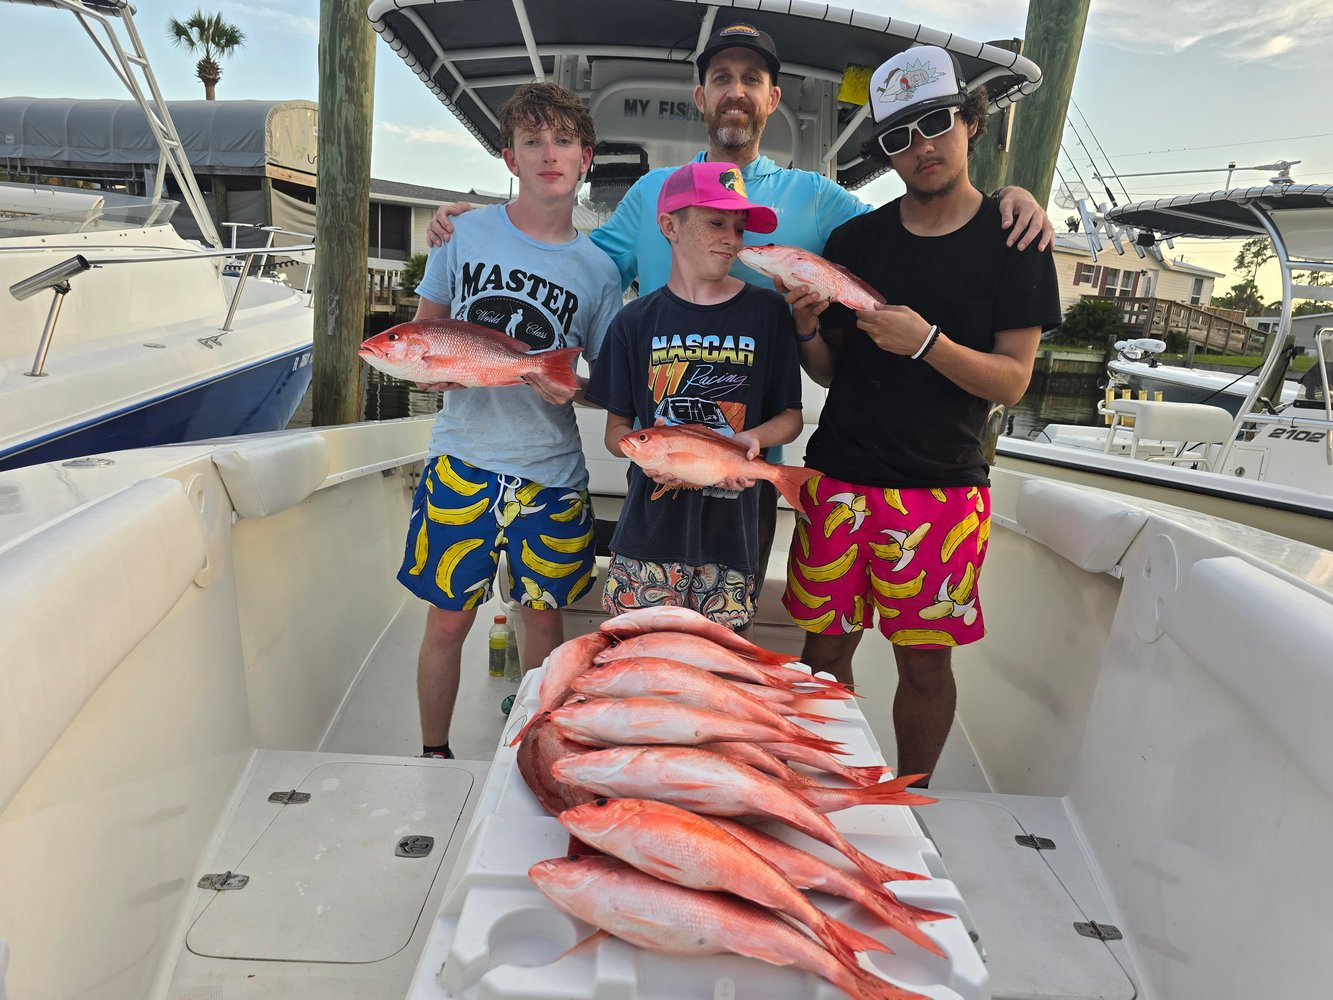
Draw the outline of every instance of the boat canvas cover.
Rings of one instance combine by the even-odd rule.
[[[134,101],[53,99],[0,97],[0,157],[24,167],[69,168],[79,166],[111,167],[158,163],[158,145],[139,106]],[[316,173],[318,105],[310,101],[198,101],[166,102],[190,164],[197,173],[263,173],[270,165],[312,175]]]
[[[1119,206],[1106,211],[1106,219],[1116,225],[1155,231],[1160,239],[1175,237],[1234,237],[1268,234],[1255,213],[1254,208],[1270,213],[1290,213],[1328,210],[1333,204],[1333,185],[1293,184],[1260,186],[1181,195]]]
[[[863,111],[870,71],[888,58],[917,44],[943,45],[956,54],[970,86],[986,86],[994,113],[1040,84],[1037,65],[1014,52],[902,20],[799,0],[764,0],[732,6],[699,0],[545,0],[541,4],[510,0],[374,0],[368,13],[374,28],[491,154],[499,155],[498,109],[515,87],[536,77],[564,83],[582,94],[593,110],[599,141],[641,145],[649,151],[651,167],[681,162],[706,145],[706,132],[693,103],[696,54],[714,28],[742,21],[770,34],[782,59],[782,107],[769,120],[761,151],[780,164],[828,172],[824,157],[850,124],[856,128],[833,155],[838,182],[855,189],[888,168],[862,156],[863,144],[871,138],[871,125]]]

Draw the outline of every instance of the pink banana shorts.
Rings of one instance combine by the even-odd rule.
[[[788,560],[788,582],[782,601],[797,625],[809,632],[832,635],[849,634],[870,627],[877,611],[880,631],[896,645],[939,649],[976,642],[986,634],[977,585],[990,531],[990,489],[978,486],[899,490],[863,487],[822,476],[810,479],[802,491],[805,517],[798,518]]]

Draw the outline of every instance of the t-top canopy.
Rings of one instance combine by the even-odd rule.
[[[970,87],[985,86],[994,112],[1035,89],[1041,81],[1038,66],[1014,52],[897,19],[798,0],[767,0],[721,7],[712,0],[375,0],[368,12],[375,29],[493,155],[499,153],[498,109],[516,86],[534,79],[554,80],[578,90],[593,111],[599,141],[643,147],[651,167],[685,162],[707,145],[706,130],[694,104],[695,56],[715,29],[738,21],[771,35],[781,58],[782,105],[767,123],[761,150],[780,164],[831,173],[847,187],[858,187],[886,169],[860,154],[872,131],[864,111],[870,72],[885,59],[918,43],[942,46],[956,54]]]
[[[1160,238],[1187,237],[1198,238],[1268,235],[1255,213],[1255,208],[1273,214],[1333,207],[1333,186],[1292,184],[1262,186],[1183,195],[1114,207],[1106,212],[1106,218],[1117,225],[1153,231]]]

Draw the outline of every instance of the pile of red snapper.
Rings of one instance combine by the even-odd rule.
[[[881,781],[888,768],[848,766],[837,759],[842,745],[816,735],[797,721],[829,721],[819,713],[821,702],[853,696],[844,686],[789,665],[795,658],[769,652],[686,608],[653,608],[613,617],[596,632],[566,642],[550,655],[539,693],[540,708],[518,734],[518,767],[530,789],[572,835],[570,856],[538,862],[528,872],[533,883],[559,909],[610,934],[653,951],[682,956],[730,952],[817,974],[858,1000],[899,1000],[917,996],[862,967],[856,953],[891,949],[817,909],[801,891],[813,889],[851,899],[915,944],[943,957],[941,949],[919,925],[951,916],[904,903],[883,883],[928,877],[881,864],[848,842],[824,814],[862,804],[916,805],[936,801],[906,789],[919,775]],[[745,820],[776,820],[842,853],[854,867],[850,872],[746,824]],[[794,762],[838,776],[853,787],[829,787],[790,767]]]

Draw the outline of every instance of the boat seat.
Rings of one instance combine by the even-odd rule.
[[[321,435],[305,433],[263,439],[233,447],[216,449],[213,459],[237,513],[242,517],[263,517],[272,515],[302,502],[324,483],[328,475],[330,463],[326,442]]]
[[[132,650],[161,623],[187,590],[205,562],[205,542],[200,519],[178,481],[151,477],[77,512],[9,549],[0,563],[0,603],[10,624],[0,635],[0,783],[0,811],[7,804],[97,690]],[[67,553],[78,553],[80,572],[70,572]]]
[[[1063,484],[1040,480],[1028,480],[1021,485],[1016,506],[1016,519],[1021,529],[1029,536],[1088,572],[1107,572],[1117,566],[1147,520],[1147,513],[1142,509],[1094,491]]]
[[[1112,399],[1104,405],[1112,415],[1112,423],[1107,433],[1105,451],[1112,451],[1117,429],[1125,418],[1133,417],[1131,441],[1128,456],[1137,459],[1140,445],[1145,442],[1178,442],[1181,448],[1176,454],[1147,456],[1148,461],[1196,464],[1211,470],[1206,454],[1186,446],[1190,444],[1212,444],[1225,442],[1232,435],[1233,415],[1223,408],[1206,404],[1129,399]]]

